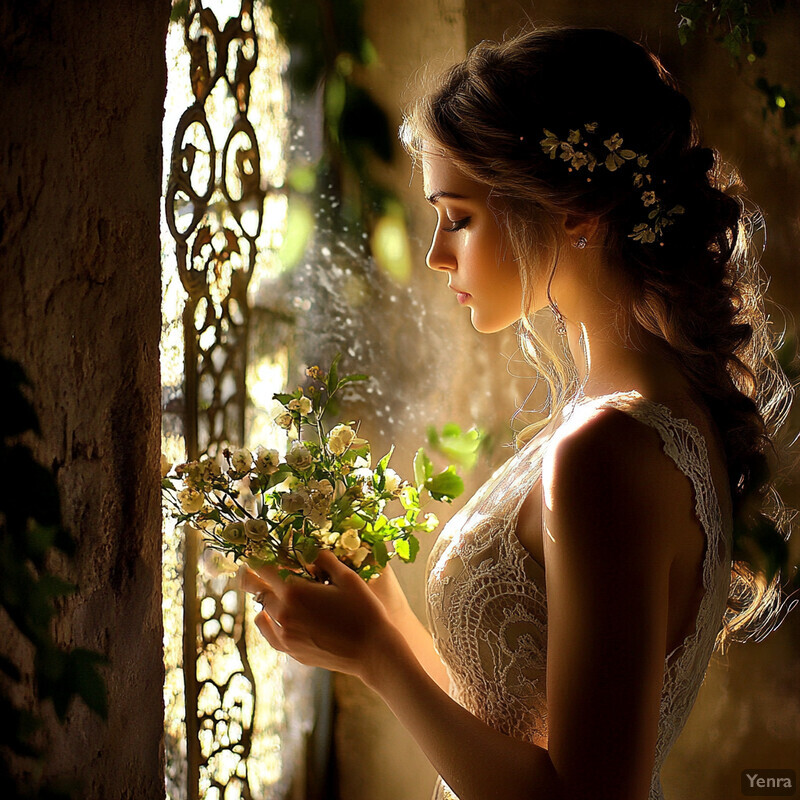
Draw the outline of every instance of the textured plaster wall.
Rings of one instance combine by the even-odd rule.
[[[165,0],[124,3],[31,0],[4,4],[0,14],[0,84],[3,98],[0,140],[0,351],[22,362],[34,387],[32,394],[44,435],[35,448],[39,459],[57,473],[65,522],[78,541],[77,555],[66,573],[79,590],[64,606],[55,633],[61,644],[97,649],[108,657],[109,722],[105,724],[74,703],[65,728],[47,724],[53,747],[48,774],[84,782],[79,796],[101,800],[163,798],[161,616],[160,612],[159,385],[160,275],[159,259],[160,127],[166,79],[163,51],[170,4]],[[0,618],[0,639],[21,657],[6,620]]]

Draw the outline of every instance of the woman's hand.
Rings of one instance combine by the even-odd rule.
[[[392,622],[399,627],[404,619],[413,614],[403,590],[389,563],[388,563],[378,578],[369,581],[367,585],[371,592],[379,599]]]
[[[254,594],[264,609],[254,618],[259,631],[274,649],[288,654],[301,663],[346,673],[365,679],[377,668],[387,637],[396,634],[384,604],[359,576],[327,550],[322,550],[313,566],[317,573],[326,576],[328,583],[316,583],[290,575],[285,581],[279,577],[277,568],[269,566],[244,570],[243,583],[245,590]]]

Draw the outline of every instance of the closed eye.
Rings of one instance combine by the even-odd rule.
[[[442,228],[443,231],[450,232],[457,232],[463,229],[468,225],[472,218],[468,216],[461,219],[453,221],[451,226]]]

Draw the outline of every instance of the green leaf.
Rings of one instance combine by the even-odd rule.
[[[328,391],[329,397],[333,395],[339,387],[338,368],[339,363],[342,357],[342,353],[340,352],[335,355],[332,361],[328,374],[326,386]]]
[[[411,563],[415,560],[419,550],[419,540],[412,535],[407,539],[400,539],[395,542],[395,551],[402,561],[407,563]]]
[[[344,530],[349,529],[361,530],[366,526],[367,522],[361,515],[354,514],[341,521],[341,526]]]
[[[423,486],[427,480],[433,475],[433,464],[427,456],[424,449],[420,448],[415,455],[413,462],[414,480],[417,487]]]
[[[451,465],[447,469],[433,477],[428,478],[425,482],[425,487],[430,493],[435,500],[444,500],[449,501],[460,495],[464,490],[464,484],[462,478],[455,473],[455,468]]]
[[[373,546],[373,555],[377,563],[381,568],[386,566],[389,560],[389,555],[385,543],[382,541],[378,541]]]
[[[401,491],[399,498],[404,509],[408,510],[420,507],[419,506],[419,492],[417,488],[410,486],[406,486]]]
[[[70,682],[75,692],[85,703],[88,707],[103,719],[107,719],[107,699],[105,682],[97,667],[108,662],[100,653],[78,648],[69,653],[67,668]]]
[[[380,459],[376,467],[376,472],[383,473],[388,466],[391,457],[395,449],[395,445],[392,445],[388,453]]]
[[[369,376],[365,374],[356,373],[344,376],[340,379],[339,384],[340,387],[348,383],[353,382],[358,382],[365,381],[369,380]]]
[[[293,399],[295,399],[295,395],[287,393],[274,393],[273,398],[285,406]]]
[[[305,562],[308,563],[313,563],[316,559],[321,549],[320,545],[316,541],[309,537],[303,541],[300,551]]]
[[[443,426],[441,436],[432,425],[428,429],[427,434],[428,442],[432,448],[447,458],[449,462],[454,462],[465,470],[471,470],[477,462],[479,451],[485,439],[485,432],[473,427],[466,431],[462,431],[456,423],[448,423]]]

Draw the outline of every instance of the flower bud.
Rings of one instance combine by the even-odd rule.
[[[220,536],[228,542],[232,544],[244,544],[246,541],[244,522],[238,521],[227,524],[220,532]]]
[[[308,397],[302,396],[303,397],[292,399],[288,404],[288,408],[293,411],[296,411],[305,416],[309,415],[312,410],[312,405],[311,401]]]
[[[269,528],[266,522],[260,519],[248,519],[244,524],[244,530],[247,538],[256,541],[262,541],[267,538],[269,532]]]
[[[287,429],[291,428],[294,422],[292,414],[288,411],[283,411],[275,417],[275,421],[278,426],[282,428]]]

